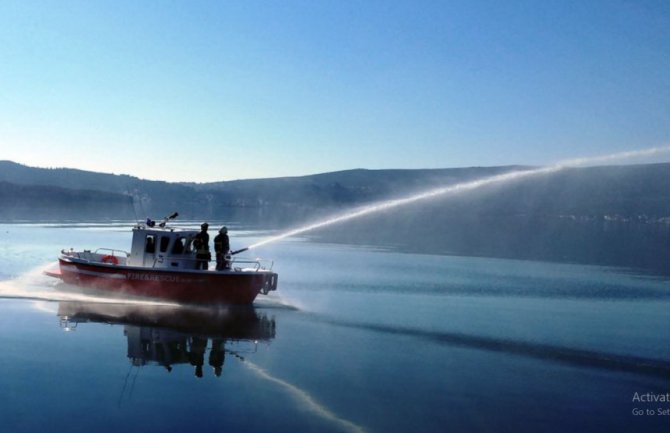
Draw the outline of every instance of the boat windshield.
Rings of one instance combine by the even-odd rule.
[[[192,241],[185,237],[178,237],[175,242],[172,252],[173,255],[188,254],[192,252]]]

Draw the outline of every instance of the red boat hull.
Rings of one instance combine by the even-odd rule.
[[[123,266],[108,264],[84,263],[62,257],[59,258],[60,272],[59,276],[65,283],[98,289],[115,296],[128,296],[166,300],[182,303],[209,304],[251,304],[259,293],[276,289],[277,274],[269,271],[176,271],[168,269],[158,269]]]

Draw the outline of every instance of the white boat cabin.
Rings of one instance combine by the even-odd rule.
[[[178,269],[196,269],[195,252],[192,245],[194,237],[200,231],[196,230],[185,230],[168,227],[167,228],[138,226],[133,228],[131,251],[127,261],[127,265],[140,267]]]

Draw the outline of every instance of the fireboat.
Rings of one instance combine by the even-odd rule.
[[[59,259],[59,268],[45,274],[61,279],[65,283],[99,290],[114,296],[147,298],[192,304],[224,304],[251,305],[259,293],[266,295],[277,288],[278,274],[272,271],[273,262],[260,259],[236,259],[233,255],[248,250],[244,248],[226,255],[226,268],[221,270],[206,270],[198,269],[193,241],[198,231],[175,227],[166,224],[179,214],[175,213],[158,224],[148,219],[146,223],[139,223],[132,228],[131,252],[107,248],[100,248],[94,251],[62,250]]]

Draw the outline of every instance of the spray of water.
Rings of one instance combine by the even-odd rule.
[[[43,271],[48,268],[54,265],[53,263],[46,266],[42,265],[34,268],[13,279],[4,281],[0,281],[0,298],[55,302],[64,301],[71,301],[116,304],[120,303],[141,306],[178,306],[179,304],[156,301],[150,301],[114,298],[67,291],[58,290],[55,280],[51,277],[44,275]]]
[[[251,249],[310,231],[382,211],[441,196],[454,195],[492,185],[505,183],[529,177],[550,174],[570,168],[607,163],[635,158],[647,157],[670,152],[670,146],[663,146],[634,151],[630,151],[601,156],[573,159],[556,163],[552,165],[539,168],[513,171],[502,174],[428,190],[424,192],[409,196],[375,203],[354,209],[346,213],[342,214],[270,237],[251,245],[246,249]]]

